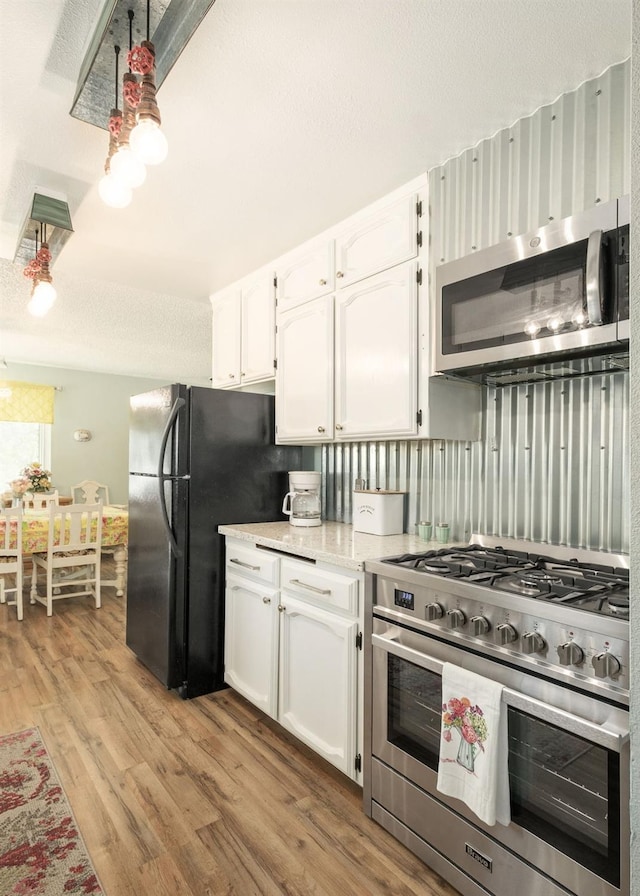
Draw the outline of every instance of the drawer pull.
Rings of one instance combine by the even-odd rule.
[[[269,597],[263,596],[262,600],[264,604],[269,604],[271,603],[271,599]]]
[[[290,580],[290,584],[295,585],[309,590],[313,592],[318,594],[327,595],[331,594],[331,589],[321,589],[317,587],[304,583],[297,579]]]
[[[261,567],[259,566],[252,565],[234,558],[230,558],[229,562],[254,571],[259,571]]]

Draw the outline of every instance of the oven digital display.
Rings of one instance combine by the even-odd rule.
[[[394,600],[395,605],[407,610],[414,610],[414,596],[411,592],[395,589]]]

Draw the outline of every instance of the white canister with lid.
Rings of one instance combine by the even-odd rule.
[[[384,536],[389,535],[402,534],[404,527],[404,492],[380,489],[364,490],[355,489],[353,493],[353,527],[354,531]]]

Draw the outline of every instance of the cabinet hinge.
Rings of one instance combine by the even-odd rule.
[[[275,370],[277,370],[277,359],[274,359],[273,364],[274,371]]]
[[[363,646],[363,637],[362,632],[359,632],[356,636],[356,649],[361,650],[362,650]]]
[[[416,280],[418,285],[422,285],[422,269],[420,268],[419,267],[416,273]]]
[[[422,231],[418,231],[417,234],[417,245],[420,249],[421,248],[423,244]]]
[[[355,771],[357,772],[361,772],[362,768],[362,757],[360,753],[358,753],[355,757]]]
[[[422,200],[418,200],[416,204],[416,213],[418,217],[422,217]]]
[[[274,288],[277,288],[277,276],[274,276],[273,282]]]
[[[420,408],[417,412],[416,418],[418,426],[422,425],[422,411]]]

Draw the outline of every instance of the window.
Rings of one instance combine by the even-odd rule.
[[[0,422],[0,492],[8,491],[10,481],[18,476],[25,466],[34,461],[38,461],[47,469],[51,469],[51,424],[4,422]]]

